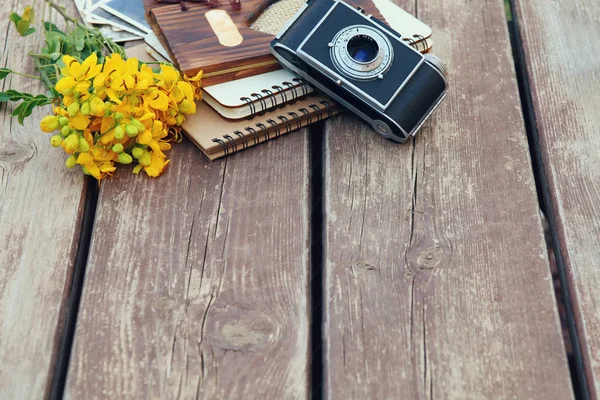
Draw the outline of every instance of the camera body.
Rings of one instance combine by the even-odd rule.
[[[282,65],[331,97],[366,121],[382,136],[395,142],[402,143],[415,133],[444,98],[447,86],[445,65],[436,56],[423,55],[408,45],[399,34],[382,22],[340,0],[313,0],[306,3],[278,34],[271,44],[271,51]]]

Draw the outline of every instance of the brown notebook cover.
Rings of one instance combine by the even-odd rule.
[[[188,75],[195,75],[199,70],[203,70],[203,85],[208,86],[275,70],[281,68],[269,51],[269,44],[275,35],[255,30],[245,25],[244,19],[262,0],[242,0],[240,10],[234,10],[228,0],[221,0],[218,9],[227,11],[243,38],[242,43],[234,47],[228,47],[220,44],[205,15],[212,9],[205,5],[192,2],[185,2],[188,11],[182,11],[180,4],[169,4],[157,2],[153,0],[144,0],[148,21],[175,63],[181,71]],[[364,7],[366,13],[385,21],[379,9],[374,2],[382,0],[349,0],[352,5]],[[430,37],[431,31],[424,23],[428,33],[414,32],[419,34],[418,40]],[[282,0],[273,7],[286,4],[286,0]],[[285,7],[298,7],[293,2]],[[406,40],[416,40],[409,36]],[[283,20],[278,22],[283,26]]]
[[[211,160],[226,156],[288,133],[315,122],[340,113],[341,107],[331,99],[320,95],[300,99],[294,103],[257,116],[252,119],[234,120],[226,120],[204,102],[197,102],[197,113],[187,116],[182,126],[187,135],[204,153]]]

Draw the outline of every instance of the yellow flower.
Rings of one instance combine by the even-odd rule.
[[[169,105],[169,97],[164,93],[160,90],[154,90],[147,95],[148,102],[149,106],[157,110],[166,111]]]
[[[66,96],[70,95],[74,92],[84,93],[87,92],[91,84],[90,80],[99,74],[102,68],[102,65],[97,64],[97,57],[95,53],[93,53],[82,62],[84,63],[79,63],[76,59],[68,55],[64,55],[62,59],[65,65],[61,70],[62,77],[56,84],[55,89],[60,93]]]
[[[165,160],[160,157],[153,152],[151,154],[151,162],[149,166],[143,167],[148,176],[153,177],[157,177],[162,174],[165,168],[170,161],[171,160]]]
[[[70,119],[70,126],[78,130],[85,130],[88,126],[90,122],[90,118],[89,116],[85,116],[80,113],[75,116],[75,117]]]
[[[161,64],[161,72],[157,74],[154,74],[154,78],[158,80],[157,85],[160,86],[165,86],[167,89],[179,80],[179,72],[171,66],[163,64]]]
[[[89,153],[81,153],[78,157],[76,163],[83,166],[93,177],[100,180],[103,177],[98,166],[95,161],[93,156]]]
[[[200,100],[202,99],[201,80],[203,72],[201,69],[194,77],[189,77],[185,75],[184,74],[184,79],[186,82],[190,82],[192,86],[194,89],[194,99],[196,100]]]

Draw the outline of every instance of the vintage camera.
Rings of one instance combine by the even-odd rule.
[[[285,26],[271,43],[271,51],[281,64],[333,98],[369,123],[380,135],[392,141],[402,143],[414,134],[444,98],[447,86],[445,65],[440,59],[432,55],[422,55],[406,43],[399,34],[377,19],[342,1],[322,0],[309,0]]]

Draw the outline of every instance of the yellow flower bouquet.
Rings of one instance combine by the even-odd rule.
[[[194,77],[188,77],[179,73],[172,65],[163,64],[156,70],[134,58],[126,59],[122,48],[102,36],[100,32],[78,24],[70,36],[62,32],[52,24],[44,23],[46,35],[46,46],[39,55],[32,55],[43,80],[52,92],[53,98],[42,95],[35,96],[11,90],[0,93],[0,101],[23,101],[11,114],[18,116],[20,124],[30,114],[33,107],[53,103],[53,114],[45,117],[39,122],[42,131],[55,133],[50,140],[52,146],[62,148],[68,155],[65,166],[72,168],[79,165],[84,173],[100,180],[114,172],[117,164],[136,164],[132,171],[136,174],[143,170],[149,177],[157,177],[162,173],[169,162],[164,152],[170,149],[172,143],[180,137],[180,127],[186,115],[196,112],[195,100],[201,99],[201,73]],[[33,11],[26,9],[20,21],[27,17],[27,30]],[[48,1],[50,6],[72,21],[59,7]],[[3,68],[0,72],[0,78],[14,72]],[[20,17],[11,15],[13,22]]]

